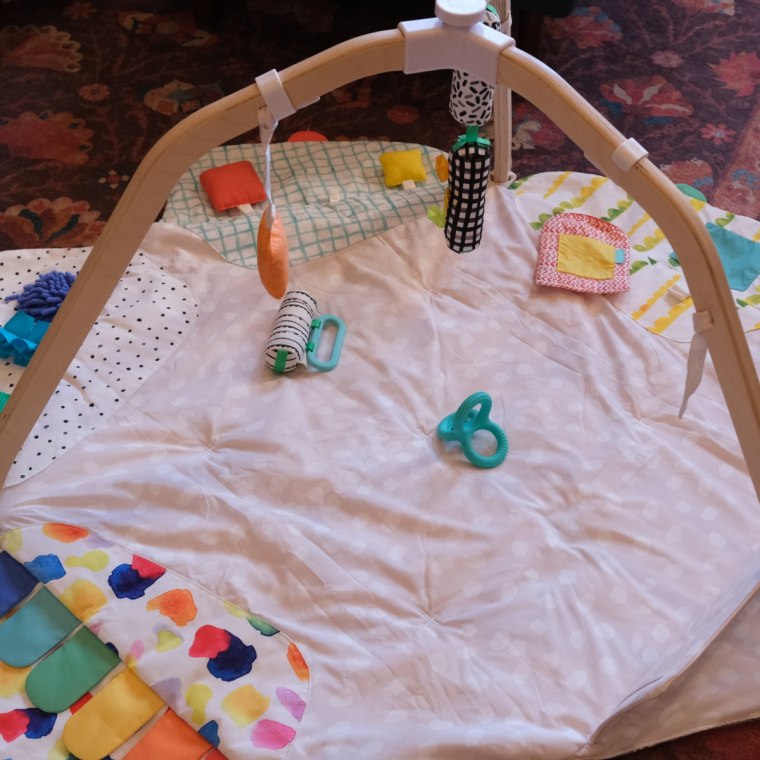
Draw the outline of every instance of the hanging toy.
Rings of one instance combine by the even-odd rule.
[[[464,126],[484,126],[490,119],[492,114],[494,94],[494,87],[459,70],[454,70],[452,80],[449,107],[450,114],[458,123]],[[483,22],[487,26],[497,31],[501,31],[501,20],[496,9],[488,4]]]
[[[267,292],[275,298],[282,298],[287,289],[289,261],[287,237],[281,220],[277,215],[271,189],[271,162],[270,145],[273,134],[278,124],[267,106],[258,109],[258,118],[261,141],[265,146],[265,184],[266,206],[259,225],[257,239],[257,257],[260,280]]]
[[[281,374],[292,372],[300,363],[321,371],[328,371],[337,366],[346,330],[344,322],[334,315],[325,315],[317,316],[317,302],[308,292],[290,289],[285,296],[279,308],[265,351],[267,365],[276,373]],[[324,327],[331,325],[336,328],[330,358],[321,360],[317,355]]]
[[[449,249],[461,254],[471,251],[478,247],[481,241],[484,218],[486,193],[489,179],[491,160],[491,144],[489,140],[478,136],[478,127],[468,126],[465,134],[453,144],[449,158],[449,178],[444,232]]]

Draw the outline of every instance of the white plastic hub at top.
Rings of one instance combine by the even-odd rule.
[[[436,5],[437,18],[422,19],[403,22],[398,26],[405,39],[404,72],[408,74],[444,69],[454,69],[464,71],[476,79],[492,85],[497,83],[498,62],[502,50],[514,44],[514,39],[479,22],[484,16],[486,4],[484,0],[437,0]]]
[[[485,0],[436,0],[435,9],[436,16],[442,23],[456,27],[469,27],[483,20],[486,10],[486,4]]]

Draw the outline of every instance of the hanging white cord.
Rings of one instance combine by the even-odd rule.
[[[259,127],[259,133],[261,142],[265,147],[265,179],[264,183],[266,199],[266,206],[265,215],[267,228],[271,230],[276,214],[276,209],[271,190],[271,156],[270,145],[274,132],[278,125],[278,121],[274,119],[273,115],[267,106],[263,106],[257,110],[257,116]]]

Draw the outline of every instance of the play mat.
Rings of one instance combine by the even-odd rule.
[[[482,243],[466,256],[451,254],[440,228],[424,214],[341,250],[292,265],[290,286],[310,292],[321,313],[339,314],[347,329],[339,364],[329,373],[301,367],[291,375],[272,373],[263,356],[279,303],[265,294],[256,269],[228,262],[200,236],[167,222],[156,223],[13,467],[0,499],[6,565],[41,597],[39,615],[71,613],[68,634],[89,629],[88,639],[139,706],[128,714],[108,702],[107,678],[67,707],[63,685],[58,714],[37,708],[33,665],[13,666],[0,627],[0,732],[10,758],[67,758],[67,745],[89,758],[87,725],[98,703],[114,723],[111,758],[132,757],[182,735],[182,757],[425,757],[599,758],[756,713],[754,652],[757,642],[755,499],[710,362],[682,420],[678,419],[691,335],[688,291],[672,290],[681,279],[679,263],[652,221],[611,181],[594,175],[551,172],[489,189]],[[629,291],[603,296],[535,284],[542,230],[550,220],[581,213],[620,227],[628,238]],[[509,453],[497,468],[472,467],[459,445],[436,436],[440,421],[476,390],[493,398],[489,416],[507,432]],[[760,225],[691,198],[703,221],[758,246]],[[1,270],[5,292],[14,292],[42,266],[39,251],[19,251]],[[757,278],[733,294],[752,348],[757,351]],[[55,251],[55,266],[77,272],[86,250]]]
[[[560,760],[609,757],[704,728],[760,716],[757,495],[760,491],[760,390],[755,369],[760,348],[760,224],[711,206],[695,188],[670,184],[636,140],[622,136],[555,74],[520,50],[500,26],[509,16],[480,0],[437,0],[435,16],[353,40],[211,104],[179,123],[146,156],[93,249],[11,251],[0,258],[0,473],[0,756],[10,760],[467,759]],[[447,153],[409,143],[330,143],[314,133],[280,144],[277,123],[357,75],[453,69],[449,112],[464,128]],[[527,97],[575,141],[600,174],[552,172],[511,180],[504,144],[481,133],[493,112],[497,135],[507,134],[508,87]],[[256,126],[257,144],[224,145]]]

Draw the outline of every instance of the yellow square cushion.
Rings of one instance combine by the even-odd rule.
[[[427,174],[423,165],[421,149],[411,149],[410,150],[392,151],[381,154],[379,158],[384,174],[386,187],[395,187],[408,180],[422,182],[426,180]]]
[[[557,270],[566,273],[581,277],[598,280],[612,279],[615,274],[615,262],[616,250],[614,246],[588,237],[561,233],[559,237],[558,246]]]

